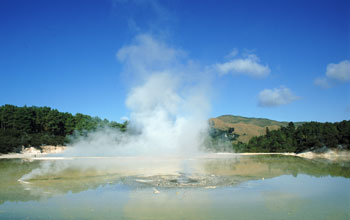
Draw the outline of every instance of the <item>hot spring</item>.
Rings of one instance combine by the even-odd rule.
[[[350,163],[342,161],[312,160],[292,156],[274,155],[207,154],[193,157],[147,157],[143,156],[105,157],[73,157],[29,160],[15,159],[0,159],[0,219],[7,219],[230,219],[234,218],[243,219],[348,219],[349,215],[350,195],[347,189],[350,187]]]

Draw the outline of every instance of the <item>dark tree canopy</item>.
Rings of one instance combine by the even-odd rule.
[[[68,137],[74,133],[80,135],[84,135],[88,132],[98,128],[107,126],[125,131],[127,123],[122,124],[112,121],[111,122],[106,119],[103,120],[98,117],[91,117],[91,116],[78,113],[75,115],[68,113],[59,112],[58,110],[47,107],[26,107],[28,106],[20,107],[9,105],[0,106],[0,153],[17,152],[21,150],[22,146],[27,147],[33,146],[35,147],[39,147],[43,145],[63,145],[69,141]]]
[[[252,138],[244,147],[240,146],[241,150],[251,152],[293,152],[298,153],[306,151],[320,151],[331,148],[345,149],[350,150],[350,121],[344,121],[341,122],[331,123],[308,122],[301,125],[296,128],[292,122],[289,123],[287,127],[282,127],[278,130],[270,131],[267,130],[266,135]]]

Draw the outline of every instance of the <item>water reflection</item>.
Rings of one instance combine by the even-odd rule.
[[[63,195],[69,193],[75,193],[110,185],[121,184],[134,189],[151,188],[144,193],[153,193],[164,188],[173,189],[178,192],[185,188],[198,188],[209,189],[226,186],[231,187],[252,180],[264,180],[283,175],[290,175],[297,176],[301,174],[318,177],[325,176],[350,178],[350,163],[343,161],[312,160],[289,156],[273,155],[260,155],[258,156],[227,156],[220,158],[208,156],[204,157],[187,159],[181,158],[139,158],[135,157],[125,158],[99,158],[45,161],[28,161],[16,159],[0,160],[0,205],[6,201],[25,201],[46,199],[58,195]],[[273,201],[274,196],[267,193],[264,197]],[[160,196],[158,200],[159,204],[168,199]],[[17,181],[23,176],[27,177],[26,182]]]
[[[156,195],[149,190],[132,191],[129,195],[129,199],[124,206],[123,213],[128,219],[215,219],[211,212],[212,204],[212,198],[208,192],[201,190],[171,189]],[[137,211],[135,210],[137,206]]]

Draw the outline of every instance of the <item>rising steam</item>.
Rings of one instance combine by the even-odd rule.
[[[196,72],[181,50],[174,49],[148,35],[141,35],[136,37],[133,43],[120,49],[117,53],[117,57],[124,66],[124,74],[136,80],[129,84],[135,85],[130,90],[126,100],[126,105],[130,110],[129,133],[121,133],[107,129],[102,130],[89,134],[87,138],[81,139],[73,144],[70,151],[67,151],[67,155],[114,155],[167,155],[195,153],[200,147],[207,131],[209,106],[207,87],[202,81],[195,81],[201,72]]]
[[[141,35],[136,37],[133,43],[122,48],[117,53],[117,58],[124,66],[123,74],[129,79],[134,79],[130,82],[131,88],[126,99],[126,105],[130,111],[128,131],[124,133],[110,128],[101,129],[75,140],[64,154],[64,156],[158,156],[162,155],[171,156],[183,156],[196,154],[203,144],[208,128],[207,120],[210,107],[208,96],[208,85],[203,74],[191,61],[187,59],[184,52],[170,47],[164,43],[155,39],[149,35]],[[29,179],[51,170],[48,164],[21,178],[22,180]]]

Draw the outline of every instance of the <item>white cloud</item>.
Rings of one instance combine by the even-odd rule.
[[[123,121],[129,121],[129,117],[125,116],[124,116],[120,118],[122,122]]]
[[[235,74],[239,74],[251,76],[256,77],[264,77],[270,74],[271,71],[268,65],[264,65],[260,63],[260,59],[254,54],[250,54],[245,58],[241,58],[233,59],[227,62],[221,63],[217,63],[215,66],[215,70],[219,72],[221,74],[226,74],[230,73]],[[234,50],[233,53],[237,53]]]
[[[271,107],[283,105],[288,104],[300,98],[296,96],[295,96],[289,88],[281,86],[280,88],[269,89],[265,89],[259,93],[258,100],[259,98],[259,106],[264,107]]]
[[[229,58],[230,58],[234,57],[238,55],[239,51],[237,48],[235,48],[226,56]]]
[[[330,82],[327,78],[323,77],[325,78],[317,78],[314,80],[314,84],[323,88],[330,88],[331,86]]]
[[[350,60],[344,60],[337,64],[335,64],[331,63],[327,65],[326,76],[333,79],[343,82],[345,82],[350,81]]]
[[[325,88],[329,88],[338,83],[343,83],[350,82],[350,60],[346,60],[342,61],[337,64],[331,63],[327,65],[326,72],[326,76],[322,78],[317,78],[314,80],[314,84],[321,87]]]

